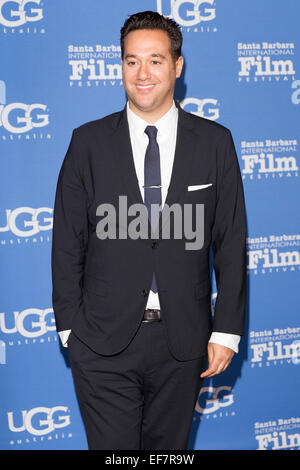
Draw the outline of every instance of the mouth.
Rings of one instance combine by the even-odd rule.
[[[147,85],[136,85],[136,88],[141,91],[148,91],[154,88],[155,85],[154,84],[151,84]]]

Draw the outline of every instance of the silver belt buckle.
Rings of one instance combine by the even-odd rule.
[[[161,321],[161,319],[156,320],[158,319],[147,320],[145,319],[141,321],[144,322],[150,322],[157,321]],[[160,311],[160,309],[146,309],[146,311],[148,310],[156,312],[156,311]]]

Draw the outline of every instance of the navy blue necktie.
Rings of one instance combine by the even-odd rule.
[[[154,232],[157,227],[159,219],[159,212],[152,210],[152,204],[155,204],[161,206],[162,203],[161,186],[160,157],[159,147],[156,139],[157,133],[157,128],[154,126],[146,126],[145,132],[149,138],[149,143],[146,150],[144,168],[144,201],[147,208],[152,230]],[[157,293],[157,286],[154,272],[153,275],[151,289],[154,293]]]

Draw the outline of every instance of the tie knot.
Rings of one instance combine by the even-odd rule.
[[[149,139],[156,139],[157,134],[158,130],[155,126],[150,126],[150,125],[146,127],[144,132],[148,135]]]

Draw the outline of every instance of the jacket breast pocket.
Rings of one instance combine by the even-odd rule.
[[[106,297],[108,294],[108,283],[104,280],[93,277],[87,274],[85,274],[83,286],[84,286],[84,290],[92,293],[102,297]]]
[[[184,192],[184,203],[189,203],[193,205],[199,204],[203,204],[209,206],[211,206],[213,203],[215,195],[214,186],[210,186],[206,188],[189,191],[188,190]]]
[[[196,299],[200,299],[206,296],[210,295],[211,291],[211,283],[210,278],[200,282],[195,285],[195,295]]]

